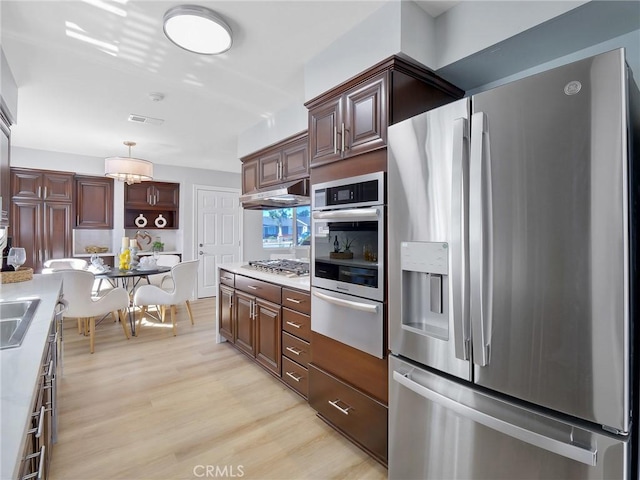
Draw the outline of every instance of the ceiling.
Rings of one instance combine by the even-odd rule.
[[[128,154],[123,141],[136,141],[132,156],[151,160],[155,163],[236,172],[241,171],[237,156],[237,136],[282,109],[304,100],[303,67],[306,62],[383,5],[384,1],[352,0],[320,1],[197,1],[224,16],[234,34],[233,46],[225,55],[201,56],[180,49],[167,40],[162,31],[162,19],[165,11],[180,2],[165,0],[46,0],[42,1],[0,0],[2,46],[19,89],[17,122],[12,128],[13,146],[98,157]],[[460,2],[422,1],[416,3],[435,17]],[[128,120],[130,113],[163,120],[162,124],[135,123]],[[108,45],[95,45],[67,36],[66,30],[78,32]],[[122,9],[119,15],[101,8],[104,3]],[[165,97],[159,102],[151,98],[151,93],[160,93]]]

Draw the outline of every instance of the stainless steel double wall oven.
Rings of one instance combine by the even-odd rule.
[[[384,331],[383,314],[384,286],[385,179],[384,171],[312,185],[312,228],[313,256],[311,264],[312,318],[312,330],[380,358],[384,357]]]

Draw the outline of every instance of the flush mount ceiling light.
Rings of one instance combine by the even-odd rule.
[[[165,13],[163,21],[163,29],[166,36],[175,44],[184,49],[195,53],[209,55],[219,54],[229,50],[232,44],[232,33],[230,28],[222,18],[210,9],[194,5],[180,5],[170,9]]]
[[[111,177],[125,182],[129,185],[143,181],[152,180],[153,176],[153,164],[149,161],[131,157],[131,147],[136,145],[136,142],[124,141],[124,145],[128,146],[129,150],[129,157],[110,157],[105,159],[105,176]]]

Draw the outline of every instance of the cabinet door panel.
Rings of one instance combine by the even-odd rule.
[[[43,175],[42,185],[43,185],[42,199],[49,202],[72,202],[73,198],[73,184],[74,178],[72,174],[49,172],[45,172]]]
[[[41,173],[11,169],[11,189],[13,198],[40,200],[42,191],[42,178]]]
[[[242,166],[242,194],[250,193],[256,191],[259,187],[258,177],[259,163],[257,159],[253,161],[244,162]]]
[[[77,176],[76,181],[76,228],[83,229],[109,229],[113,228],[113,179],[100,177],[83,177]]]
[[[71,234],[73,227],[72,204],[68,203],[53,203],[45,202],[43,209],[43,244],[43,254],[42,262],[54,258],[67,258],[72,256],[72,238]],[[42,265],[38,265],[38,270],[42,269]]]
[[[264,366],[279,376],[281,375],[281,337],[280,306],[257,298],[256,301],[256,360]]]
[[[220,284],[219,299],[219,309],[218,313],[219,325],[219,334],[231,342],[234,343],[234,325],[233,306],[234,290]]]
[[[139,184],[125,185],[125,198],[124,200],[125,206],[139,206],[144,207],[149,205],[150,201],[150,193],[149,186],[144,182]]]
[[[363,87],[354,90],[346,94],[347,122],[345,135],[347,148],[346,155],[354,155],[386,146],[387,115],[386,110],[386,86],[385,75],[380,75],[366,83]]]
[[[282,157],[282,174],[284,180],[294,180],[300,178],[306,178],[309,174],[308,141],[306,137],[304,140],[295,145],[283,150]]]
[[[280,166],[282,157],[280,151],[278,151],[259,158],[259,177],[258,182],[260,188],[281,182],[280,173]]]
[[[43,234],[42,229],[42,210],[43,206],[42,202],[33,202],[18,200],[12,201],[11,222],[11,233],[13,245],[25,248],[27,259],[23,266],[33,268],[36,272],[41,260],[41,239]]]
[[[159,208],[178,208],[179,202],[179,184],[174,184],[154,183],[151,194],[152,196],[152,206]]]
[[[339,129],[342,118],[342,109],[341,96],[323,104],[309,111],[309,144],[311,160],[311,166],[315,166],[341,159],[341,154],[338,142],[340,141],[339,135],[336,135],[336,130]]]
[[[236,322],[234,336],[236,346],[243,351],[253,357],[255,357],[255,336],[254,321],[251,315],[254,297],[236,291],[235,295],[236,301]]]

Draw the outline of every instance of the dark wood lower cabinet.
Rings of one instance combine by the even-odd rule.
[[[253,308],[254,296],[248,295],[244,292],[236,291],[235,295],[236,299],[236,321],[234,337],[234,343],[237,348],[243,351],[250,356],[255,357],[255,333],[253,315]]]
[[[378,401],[345,383],[310,363],[309,368],[309,404],[317,411],[319,416],[337,430],[358,445],[383,464],[387,464],[387,429],[388,412],[387,407]]]
[[[234,289],[221,284],[219,290],[219,306],[218,310],[219,334],[229,341],[234,342],[234,303]]]
[[[256,360],[266,368],[278,376],[281,376],[281,310],[280,306],[256,297],[254,309],[256,338],[255,344],[256,346]]]

